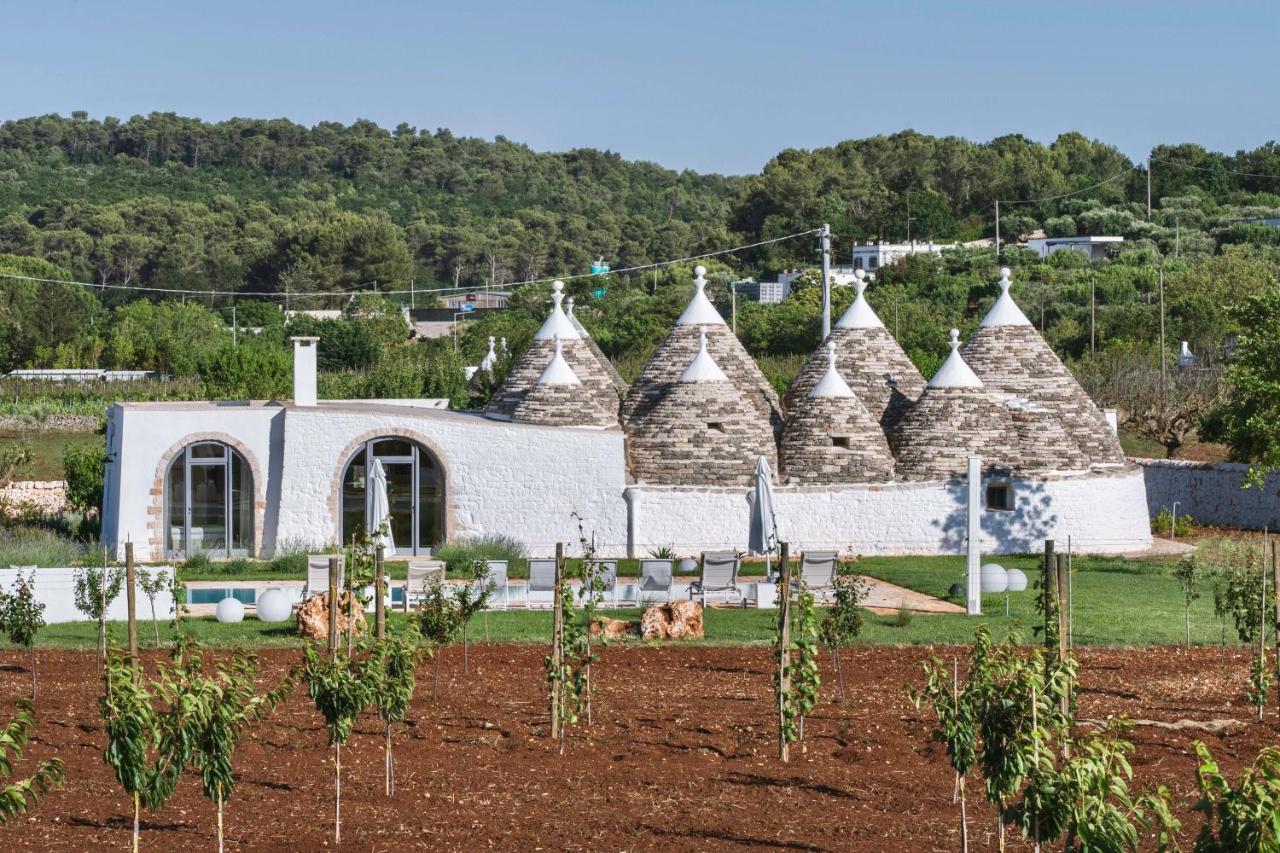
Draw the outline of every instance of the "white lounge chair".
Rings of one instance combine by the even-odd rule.
[[[411,605],[411,600],[420,601],[425,597],[426,590],[433,579],[443,584],[446,577],[446,563],[440,560],[424,559],[412,559],[408,561],[407,574],[404,592],[404,611],[408,612]]]
[[[637,589],[637,605],[643,605],[649,595],[660,594],[665,602],[669,602],[672,596],[674,560],[669,559],[643,559],[640,564],[641,573]]]
[[[336,557],[339,561],[339,573],[338,586],[340,591],[343,587],[345,578],[343,560],[340,554],[320,554],[307,556],[307,579],[303,594],[304,600],[310,596],[327,592],[329,583],[329,560]]]
[[[547,593],[552,597],[547,600],[546,606],[554,607],[555,570],[556,564],[556,559],[531,559],[528,561],[529,575],[526,590],[526,607],[532,607],[532,592]]]
[[[484,574],[475,581],[475,586],[478,590],[482,585],[492,582],[494,587],[490,606],[485,609],[506,610],[509,604],[508,591],[508,582],[509,562],[505,560],[486,560]]]
[[[594,572],[601,582],[601,589],[605,599],[611,602],[611,606],[616,608],[618,600],[617,595],[617,560],[595,560],[593,564]]]
[[[699,579],[692,582],[689,587],[689,596],[692,601],[695,595],[700,596],[705,608],[708,594],[723,593],[726,601],[730,594],[738,596],[739,600],[743,600],[743,596],[737,584],[740,560],[736,552],[704,552],[701,557],[701,570]]]
[[[839,563],[837,551],[801,552],[799,567],[800,573],[806,586],[811,592],[828,591],[834,588]]]

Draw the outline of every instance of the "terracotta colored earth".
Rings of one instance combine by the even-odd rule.
[[[951,649],[860,647],[842,654],[848,700],[833,703],[834,674],[824,665],[824,701],[806,723],[807,741],[785,766],[778,761],[771,711],[770,651],[763,649],[623,645],[609,647],[595,671],[594,726],[573,729],[563,757],[548,740],[541,646],[473,646],[470,675],[463,675],[461,648],[443,654],[438,700],[431,701],[431,663],[426,663],[409,724],[395,732],[398,791],[393,799],[383,795],[381,731],[373,715],[364,716],[343,754],[344,850],[732,850],[750,847],[815,850],[958,850],[958,812],[951,802],[952,776],[942,749],[927,738],[931,720],[908,703],[905,688],[919,683],[919,661],[932,652],[948,657]],[[1135,788],[1166,784],[1175,792],[1187,842],[1196,832],[1193,740],[1202,737],[1232,776],[1265,745],[1280,742],[1276,709],[1259,725],[1241,697],[1248,657],[1211,649],[1083,650],[1079,716],[1098,719],[1120,714],[1160,721],[1238,719],[1225,735],[1142,727],[1133,731]],[[7,851],[127,849],[132,809],[101,758],[104,740],[95,705],[99,687],[92,653],[41,652],[38,732],[18,769],[56,753],[67,763],[67,782],[33,812],[0,830],[0,847]],[[300,688],[273,718],[253,728],[236,758],[238,786],[227,808],[228,850],[314,850],[332,847],[332,767],[320,719]],[[214,810],[191,775],[164,809],[144,816],[142,850],[214,850]],[[0,654],[0,697],[6,704],[30,689],[24,654]],[[980,802],[969,811],[973,850],[993,849],[994,813]],[[264,651],[264,687],[301,658],[297,650]],[[1013,838],[1010,849],[1030,849]]]

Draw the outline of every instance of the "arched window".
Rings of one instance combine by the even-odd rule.
[[[386,477],[391,520],[390,528],[397,555],[408,556],[428,554],[443,541],[445,497],[443,469],[430,451],[413,441],[391,437],[368,440],[347,463],[343,473],[341,531],[342,543],[349,543],[353,535],[370,530],[373,496],[369,483],[373,459],[381,461]]]
[[[188,557],[201,551],[228,557],[251,555],[253,548],[253,512],[254,496],[252,472],[242,456],[228,445],[213,440],[188,445],[170,464],[165,481],[166,549],[171,557]]]

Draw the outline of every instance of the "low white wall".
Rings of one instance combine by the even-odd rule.
[[[1249,469],[1249,465],[1230,463],[1204,463],[1157,459],[1136,459],[1144,474],[1148,513],[1153,516],[1179,502],[1178,514],[1189,514],[1199,523],[1249,529],[1280,528],[1280,474],[1273,473],[1266,478],[1262,488],[1243,489],[1244,479]]]
[[[87,616],[76,609],[74,591],[76,573],[81,570],[73,568],[38,568],[34,570],[35,586],[34,591],[36,600],[46,606],[42,616],[47,624],[89,620]],[[122,583],[119,595],[107,608],[107,619],[123,621],[127,619],[127,591]],[[166,589],[156,595],[155,610],[157,620],[166,621],[171,618],[172,606],[172,596]],[[136,591],[136,612],[140,623],[151,620],[151,609],[150,602],[139,585]],[[17,568],[0,569],[0,586],[7,592],[11,592],[18,573]],[[168,567],[147,568],[153,575],[159,573],[167,577],[172,570]],[[125,569],[112,567],[112,571],[124,573]],[[22,569],[24,575],[33,570]]]
[[[825,488],[780,487],[774,491],[779,538],[789,542],[792,550],[821,549],[868,555],[964,553],[966,532],[965,483],[959,482]],[[981,548],[984,553],[1021,553],[1040,549],[1047,537],[1064,542],[1071,535],[1072,547],[1085,552],[1124,553],[1149,549],[1151,542],[1141,470],[1131,467],[1113,474],[1093,474],[1047,481],[1014,480],[1016,512],[983,511]],[[717,549],[745,549],[748,535],[747,489],[701,489],[635,485],[628,490],[633,516],[632,554],[642,556],[657,548],[673,544],[680,554]]]

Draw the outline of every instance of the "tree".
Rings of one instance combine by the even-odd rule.
[[[319,653],[313,645],[307,645],[303,676],[308,686],[308,692],[325,721],[328,745],[334,749],[335,786],[334,835],[335,844],[341,843],[341,746],[348,740],[357,717],[373,700],[374,683],[359,666],[340,649],[332,649],[327,657]]]
[[[109,567],[97,567],[88,565],[77,570],[74,580],[74,602],[77,610],[98,623],[98,635],[97,664],[102,666],[106,651],[106,614],[111,604],[119,596],[124,580],[124,569],[113,570]]]
[[[1257,484],[1263,471],[1280,469],[1280,325],[1274,321],[1280,314],[1280,283],[1274,283],[1262,292],[1247,298],[1231,312],[1241,329],[1226,376],[1227,392],[1204,420],[1203,431],[1206,438],[1227,443],[1234,461],[1253,463]]]
[[[454,596],[438,578],[433,577],[427,583],[422,601],[418,609],[418,623],[421,636],[432,645],[435,662],[432,697],[436,696],[438,689],[441,649],[455,641],[462,629],[461,612]]]
[[[53,757],[39,765],[31,776],[0,786],[0,825],[7,824],[10,819],[27,814],[49,790],[62,784],[64,780],[64,766],[61,758]],[[12,777],[14,763],[20,759],[35,723],[32,703],[19,698],[16,703],[17,713],[0,732],[0,780]]]
[[[374,701],[385,727],[385,749],[384,778],[385,794],[392,797],[395,787],[394,762],[392,754],[392,725],[404,720],[414,693],[416,681],[416,670],[421,654],[420,644],[421,636],[416,622],[410,621],[401,635],[386,638],[376,645],[371,654],[371,671],[375,680]]]
[[[172,587],[172,581],[163,570],[157,570],[154,574],[143,567],[137,567],[135,571],[138,584],[149,602],[156,646],[160,646],[160,638],[155,603],[159,593]]]
[[[1237,784],[1233,785],[1222,773],[1206,745],[1198,740],[1194,745],[1200,762],[1197,778],[1201,796],[1194,809],[1204,815],[1204,823],[1194,846],[1197,853],[1229,853],[1233,851],[1270,851],[1280,846],[1280,824],[1276,821],[1280,812],[1280,747],[1266,747],[1252,765],[1243,772]]]
[[[831,650],[841,700],[845,699],[845,690],[842,672],[840,650],[853,644],[860,633],[863,623],[863,617],[860,605],[867,595],[868,589],[866,582],[850,567],[842,565],[838,568],[834,583],[833,600],[819,628],[819,637],[822,644]]]
[[[63,461],[67,487],[67,501],[70,506],[85,512],[93,512],[101,516],[105,479],[106,453],[104,444],[95,443],[69,444],[65,452]]]
[[[37,688],[37,661],[34,643],[37,633],[46,624],[42,616],[46,605],[35,600],[34,587],[34,570],[25,574],[19,570],[17,574],[12,592],[6,593],[0,590],[0,624],[11,642],[28,649],[31,656],[32,688],[31,703],[35,704]]]
[[[1187,554],[1180,559],[1174,571],[1174,575],[1178,580],[1184,599],[1185,633],[1185,645],[1189,648],[1191,641],[1191,623],[1190,612],[1192,604],[1201,597],[1199,586],[1201,572],[1195,554]]]

